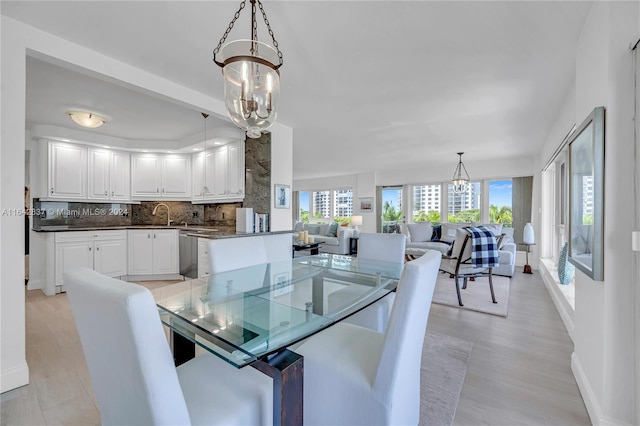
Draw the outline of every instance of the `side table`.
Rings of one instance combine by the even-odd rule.
[[[524,267],[523,273],[528,274],[532,274],[532,270],[530,265],[529,264],[528,256],[530,251],[530,246],[535,245],[535,243],[527,244],[528,243],[523,243],[526,247],[526,252],[525,250],[526,256],[526,261]]]

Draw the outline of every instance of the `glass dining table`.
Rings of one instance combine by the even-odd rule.
[[[152,290],[162,321],[171,331],[171,340],[176,366],[195,357],[195,345],[199,346],[239,369],[249,365],[272,377],[274,382],[274,424],[302,424],[303,383],[303,357],[287,348],[306,338],[341,321],[373,303],[395,290],[403,268],[402,264],[367,260],[332,254],[321,254],[261,264],[177,283]],[[347,287],[352,291],[340,292],[340,297],[329,302],[329,294]]]

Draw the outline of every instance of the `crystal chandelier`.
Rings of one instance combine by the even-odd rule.
[[[453,189],[454,193],[462,193],[465,191],[470,180],[467,170],[462,161],[462,156],[465,152],[458,152],[457,155],[459,155],[459,162],[454,172],[452,181]]]
[[[283,57],[260,0],[250,0],[252,9],[251,16],[251,40],[244,39],[232,41],[225,44],[226,40],[247,1],[243,0],[225,32],[213,52],[213,61],[222,68],[225,92],[225,105],[229,116],[234,124],[246,131],[247,136],[251,138],[257,138],[276,121],[277,113],[277,107],[280,86],[279,77],[279,69],[283,63]],[[268,32],[272,39],[272,46],[258,41],[257,31],[256,10],[259,7]]]

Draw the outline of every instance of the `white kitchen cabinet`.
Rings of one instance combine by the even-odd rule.
[[[129,200],[130,172],[130,157],[128,153],[113,151],[105,149],[88,148],[88,198],[95,200],[110,200],[125,201]]]
[[[173,229],[162,230],[158,229],[152,229],[148,230],[128,230],[128,275],[143,275],[176,274],[179,272],[178,256],[178,234],[177,230]]]
[[[59,290],[64,290],[64,282],[63,275],[65,271],[75,268],[84,267],[91,269],[111,277],[123,276],[127,274],[127,249],[126,230],[114,230],[112,231],[84,231],[57,233],[54,239],[54,251],[55,262],[54,281]]]
[[[169,154],[140,154],[134,153],[131,157],[131,197],[137,199],[182,199],[191,197],[191,159],[189,155]]]
[[[244,144],[240,141],[238,142],[234,142],[227,145],[228,153],[228,191],[227,195],[231,198],[241,197],[244,198],[245,182],[245,161]]]
[[[71,199],[87,199],[87,147],[83,146],[59,142],[49,142],[48,147],[47,168],[48,172],[47,185],[47,193],[46,198]]]
[[[210,239],[200,238],[198,240],[198,277],[200,278],[209,276],[210,272],[209,265],[209,257],[208,252]]]
[[[206,201],[211,198],[215,184],[215,152],[210,150],[196,154],[192,157],[192,193],[194,201]]]

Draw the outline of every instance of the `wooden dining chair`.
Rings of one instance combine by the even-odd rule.
[[[107,277],[87,268],[70,270],[64,274],[65,286],[83,347],[103,425],[187,425],[191,424],[212,425],[267,425],[272,423],[273,403],[272,379],[252,368],[237,369],[211,354],[206,353],[176,367],[166,338],[155,302],[149,290],[142,286]]]
[[[384,333],[342,322],[331,327],[309,338],[295,350],[304,357],[304,425],[418,425],[420,409],[420,371],[424,338],[441,256],[440,252],[430,251],[423,256],[405,265],[397,290],[387,329]]]
[[[406,242],[406,236],[402,234],[360,233],[358,248],[358,261],[365,264],[379,261],[396,263],[400,265],[404,264],[404,257]],[[395,293],[391,292],[378,301],[346,319],[346,322],[384,332],[395,298]],[[328,310],[334,310],[354,299],[358,294],[363,292],[362,286],[347,286],[328,295]]]

